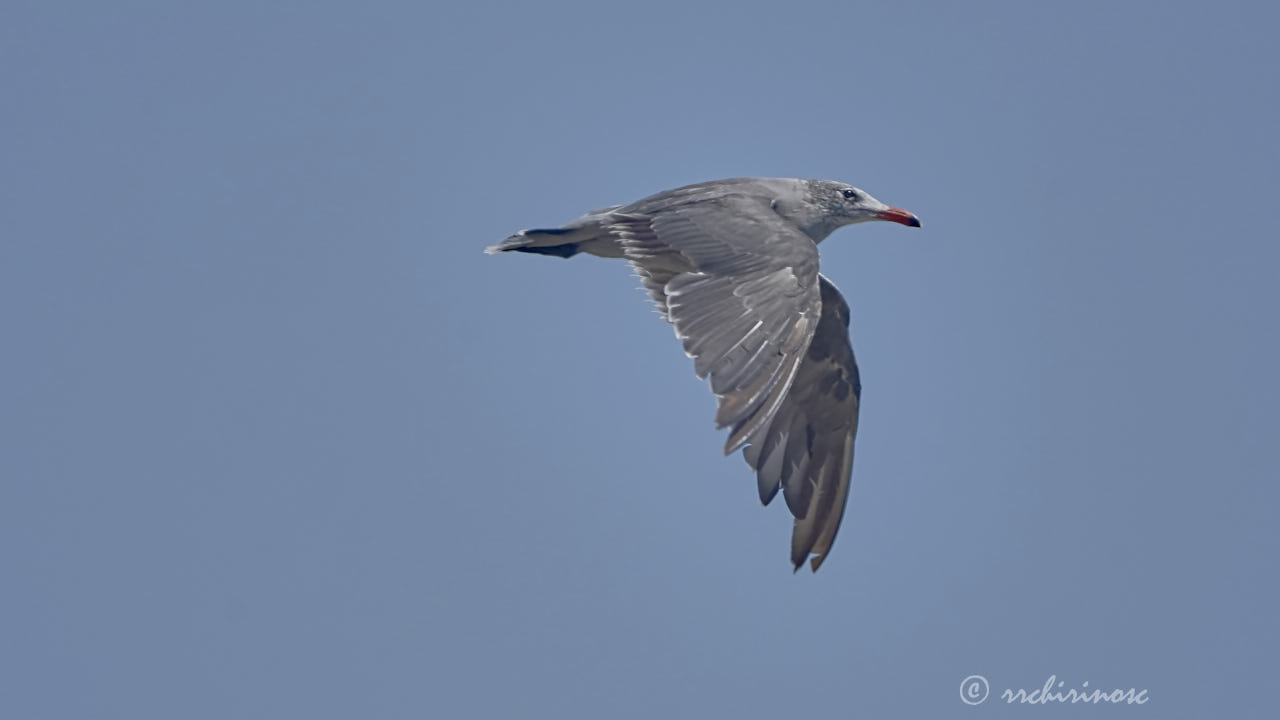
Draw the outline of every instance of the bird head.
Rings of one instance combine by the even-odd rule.
[[[840,226],[875,220],[889,221],[912,227],[921,227],[918,217],[908,211],[886,205],[865,191],[847,184],[833,181],[815,181],[812,187],[817,200],[836,222]]]

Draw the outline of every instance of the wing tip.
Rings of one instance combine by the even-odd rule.
[[[727,456],[746,446],[759,429],[770,421],[776,412],[776,407],[773,413],[767,413],[764,417],[756,417],[758,410],[734,426],[724,446],[724,455]],[[732,421],[726,421],[717,416],[717,429],[722,429],[729,426]]]
[[[807,558],[810,565],[811,573],[816,573],[826,558],[826,554],[817,554],[810,557],[810,553],[806,552],[804,557],[792,558],[793,566],[793,574],[796,574],[804,566]]]
[[[732,454],[746,444],[746,438],[739,439],[737,443],[734,442],[735,438],[731,435],[726,441],[723,452],[726,457]]]

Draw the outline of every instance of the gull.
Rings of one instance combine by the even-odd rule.
[[[918,228],[921,222],[911,212],[888,206],[857,187],[831,180],[739,178],[700,183],[657,193],[636,202],[594,210],[561,227],[523,230],[485,251],[491,254],[511,251],[569,258],[581,253],[629,260],[663,318],[673,326],[700,379],[708,379],[718,402],[716,426],[729,429],[724,454],[740,449],[756,476],[760,501],[767,506],[780,490],[794,518],[790,557],[796,571],[808,560],[814,573],[827,557],[840,526],[849,492],[861,390],[860,377],[848,335],[850,309],[836,286],[819,272],[818,244],[841,226],[880,219]]]

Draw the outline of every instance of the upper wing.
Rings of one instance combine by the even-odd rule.
[[[767,506],[781,486],[788,507],[796,518],[793,530],[791,559],[797,570],[812,553],[811,567],[815,572],[829,552],[840,525],[849,493],[854,444],[857,428],[861,386],[858,370],[848,336],[849,309],[838,289],[824,277],[819,276],[822,312],[815,333],[790,390],[770,423],[749,438],[751,444],[743,450],[744,458],[757,473],[760,498]]]
[[[783,402],[818,323],[822,303],[817,281],[818,255],[813,241],[775,213],[765,198],[738,194],[696,199],[696,203],[670,205],[651,213],[614,212],[611,230],[694,361],[697,376],[710,379],[712,391],[718,396],[717,426],[732,428],[724,451],[732,452],[768,423]]]

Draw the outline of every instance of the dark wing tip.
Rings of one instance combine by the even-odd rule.
[[[826,553],[818,555],[814,555],[808,558],[812,573],[816,573],[826,558]],[[794,565],[793,574],[797,573],[805,563],[806,557],[798,557],[793,557],[792,561]],[[805,553],[806,556],[810,553]]]

